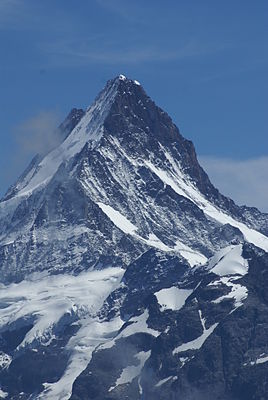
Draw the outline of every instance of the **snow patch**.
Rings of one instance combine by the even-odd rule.
[[[243,365],[246,366],[251,366],[259,364],[262,364],[268,362],[268,355],[267,355],[264,353],[262,353],[256,360],[244,363]]]
[[[240,276],[236,277],[223,277],[219,280],[209,284],[210,285],[214,285],[223,284],[230,287],[231,291],[227,294],[220,297],[215,300],[211,301],[217,304],[221,302],[226,299],[234,299],[235,303],[235,307],[231,312],[231,313],[235,311],[237,308],[242,306],[244,301],[247,297],[248,295],[248,291],[246,287],[239,284],[232,282],[236,279],[240,278]]]
[[[233,275],[243,275],[247,274],[248,270],[248,262],[242,256],[243,244],[228,246],[218,252],[211,258],[209,262],[208,267],[210,271],[220,276]]]
[[[175,380],[173,379],[178,377],[170,376],[168,377],[163,379],[158,382],[155,386],[155,387],[159,387],[166,383],[172,379]]]
[[[97,350],[100,350],[112,348],[116,343],[116,341],[122,338],[128,337],[137,333],[146,333],[151,335],[155,337],[159,336],[161,332],[160,332],[148,327],[147,321],[149,317],[149,313],[147,309],[146,309],[143,314],[130,318],[128,322],[129,323],[115,338],[104,344],[99,346]]]
[[[205,326],[205,321],[202,317],[202,313],[199,309],[199,313],[201,322],[203,328],[203,332],[202,335],[195,339],[189,342],[183,344],[175,348],[172,353],[174,355],[178,353],[183,352],[189,350],[196,350],[200,349],[209,336],[213,333],[218,324],[218,323],[213,324],[210,328],[206,329]]]
[[[177,240],[176,243],[174,250],[177,251],[187,260],[191,267],[198,265],[202,265],[206,263],[207,262],[207,258],[204,255],[197,251],[192,249],[188,246],[182,243],[181,241]]]
[[[6,369],[8,368],[12,361],[12,357],[5,353],[1,351],[0,352],[0,369]]]
[[[261,357],[256,360],[256,364],[260,364],[268,362],[268,356],[264,356],[262,355]]]
[[[111,206],[98,202],[97,204],[113,223],[121,230],[125,233],[127,234],[131,234],[133,235],[138,228],[133,224],[124,216],[118,211],[112,208]]]
[[[123,370],[120,376],[117,380],[114,387],[110,387],[109,392],[116,388],[117,386],[132,382],[137,376],[139,376],[145,363],[151,355],[151,351],[146,351],[148,352],[141,351],[135,355],[135,357],[138,361],[138,365],[132,365],[125,368]]]
[[[0,398],[4,399],[7,398],[8,394],[8,393],[3,391],[3,389],[2,391],[0,387]]]
[[[163,311],[170,309],[174,311],[178,311],[179,310],[184,306],[185,302],[190,295],[192,294],[193,290],[181,289],[178,288],[173,286],[174,287],[166,288],[168,289],[163,289],[153,294],[157,297],[158,302],[160,305],[160,310]]]

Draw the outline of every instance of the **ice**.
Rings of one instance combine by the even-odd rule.
[[[174,286],[166,289],[163,289],[155,293],[154,293],[157,298],[158,302],[161,306],[160,310],[163,311],[170,309],[170,310],[177,311],[181,309],[184,305],[188,297],[192,294],[193,290],[184,289],[180,289]]]
[[[114,386],[109,389],[109,392],[116,388],[117,386],[132,382],[137,376],[139,376],[145,363],[150,356],[152,351],[149,351],[145,352],[143,351],[136,354],[135,357],[138,361],[138,365],[131,365],[123,369],[123,370],[120,376],[117,380]]]

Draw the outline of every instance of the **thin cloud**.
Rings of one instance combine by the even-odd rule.
[[[121,64],[135,64],[147,62],[160,62],[182,60],[203,55],[212,53],[220,50],[219,46],[215,46],[206,44],[202,44],[194,40],[190,40],[183,44],[179,45],[175,48],[168,49],[164,45],[159,47],[148,45],[142,45],[137,48],[129,46],[126,48],[118,43],[107,43],[99,49],[93,48],[94,40],[84,41],[68,41],[63,41],[51,43],[43,45],[43,50],[49,56],[54,57],[54,61],[64,65],[85,65],[91,63],[99,63],[112,65]]]
[[[13,132],[15,143],[8,169],[0,169],[0,180],[3,186],[2,190],[0,192],[0,198],[6,191],[9,186],[15,182],[22,172],[27,166],[32,158],[37,154],[45,154],[59,143],[61,139],[59,130],[57,129],[60,121],[60,116],[58,112],[50,110],[44,110],[23,121],[18,125],[14,127]]]
[[[119,0],[115,0],[112,2],[109,0],[96,0],[96,3],[101,7],[112,13],[116,14],[123,19],[131,23],[144,24],[148,25],[149,22],[147,17],[144,13],[144,4],[142,7],[138,6],[136,2],[127,2]]]
[[[42,111],[36,115],[24,121],[15,128],[15,137],[19,146],[20,152],[23,154],[35,154],[37,153],[42,154],[46,153],[59,144],[60,140],[60,133],[58,129],[60,118],[58,113],[53,111]]]
[[[23,4],[21,0],[1,0],[0,3],[0,28],[11,28],[14,26],[16,26],[23,17]]]
[[[214,185],[224,194],[230,197],[240,205],[254,206],[258,208],[262,211],[268,212],[268,156],[265,156],[253,159],[241,160],[235,160],[231,159],[206,156],[200,156],[199,160],[201,164],[205,169]]]

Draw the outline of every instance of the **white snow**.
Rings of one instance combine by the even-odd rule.
[[[227,294],[220,297],[215,300],[211,301],[214,303],[219,303],[224,300],[226,299],[233,298],[235,301],[235,307],[231,312],[236,311],[234,310],[243,305],[243,301],[247,298],[248,294],[248,291],[246,287],[239,284],[232,282],[236,279],[240,278],[240,276],[235,276],[237,277],[223,277],[219,280],[212,283],[210,283],[210,285],[214,285],[223,284],[230,287],[231,291]]]
[[[128,234],[134,234],[135,232],[138,228],[133,224],[124,216],[118,211],[112,208],[111,206],[98,202],[98,205],[102,210],[117,227],[125,233]]]
[[[167,170],[163,170],[155,166],[152,161],[145,160],[144,163],[147,167],[161,179],[163,183],[171,186],[175,192],[189,199],[201,209],[210,217],[222,224],[229,224],[240,229],[246,240],[263,249],[268,252],[268,238],[255,230],[248,227],[244,224],[237,221],[227,214],[221,211],[211,204],[198,190],[194,184],[182,171],[180,166],[167,151],[164,150],[165,155],[169,165]],[[159,146],[164,149],[162,145]]]
[[[170,252],[168,251],[173,251],[173,248],[170,247],[164,244],[155,234],[151,233],[150,233],[148,239],[145,239],[139,236],[138,238],[144,242],[148,245],[152,247],[154,247],[163,251]]]
[[[69,315],[71,319],[75,315],[79,318],[77,324],[79,328],[77,332],[68,342],[66,349],[70,355],[68,366],[62,377],[57,382],[44,385],[45,390],[38,398],[43,399],[58,398],[62,400],[67,400],[70,396],[73,382],[86,366],[90,360],[93,351],[99,344],[111,339],[122,325],[122,320],[118,317],[108,322],[100,321],[96,314],[109,294],[119,286],[124,270],[117,268],[107,268],[103,270],[89,271],[76,276],[62,274],[44,277],[33,281],[24,281],[6,286],[2,284],[0,294],[0,302],[7,307],[0,309],[0,316],[1,326],[14,322],[18,319],[32,315],[36,318],[33,328],[28,332],[18,348],[30,345],[34,347],[36,339],[43,344],[49,344],[54,337],[54,328],[63,316]]]
[[[121,74],[119,76],[119,80],[125,81],[127,79],[125,75]]]
[[[243,244],[237,245],[231,245],[224,248],[217,252],[209,261],[208,265],[208,269],[212,272],[221,277],[221,278],[210,283],[209,286],[218,285],[224,284],[232,289],[227,294],[220,297],[212,301],[214,303],[219,303],[224,300],[232,298],[235,302],[235,307],[231,312],[235,311],[238,307],[242,306],[244,300],[247,298],[248,292],[247,288],[236,282],[242,276],[248,273],[248,264],[247,260],[242,257]]]
[[[168,377],[163,379],[158,382],[155,386],[155,387],[159,387],[161,386],[172,379],[174,379],[174,376],[170,376]]]
[[[264,356],[265,355],[261,355],[260,358],[259,357],[256,361],[256,364],[260,364],[268,362],[268,355]]]
[[[151,233],[148,239],[146,239],[137,234],[136,231],[139,228],[132,223],[123,215],[118,211],[112,208],[111,206],[99,202],[97,203],[102,210],[115,225],[122,231],[127,234],[129,234],[135,237],[139,240],[143,242],[152,247],[155,247],[164,251],[172,251],[172,249],[161,242],[159,238],[155,235]]]
[[[86,143],[91,143],[92,146],[96,146],[103,134],[103,123],[109,111],[110,107],[117,92],[118,82],[115,81],[108,89],[102,91],[92,106],[87,109],[86,113],[78,124],[73,130],[63,143],[44,157],[37,167],[35,172],[24,188],[20,190],[16,196],[28,196],[36,189],[48,183],[60,166],[63,163],[69,160],[82,150]]]
[[[116,337],[104,344],[99,346],[97,350],[107,349],[113,347],[116,343],[117,340],[133,335],[137,333],[146,333],[151,335],[155,337],[159,336],[161,332],[160,332],[148,327],[147,322],[147,321],[149,317],[149,313],[147,309],[146,309],[143,314],[130,318],[128,322],[131,322],[131,324],[127,325],[126,328],[121,331]]]
[[[203,331],[203,334],[199,337],[198,338],[186,343],[184,343],[173,350],[173,355],[184,351],[191,350],[195,350],[200,349],[209,336],[212,334],[216,327],[217,327],[218,323],[215,323],[209,328]]]
[[[2,391],[0,387],[0,398],[5,399],[8,395],[8,393],[3,391],[3,389]]]
[[[207,258],[203,255],[197,251],[192,249],[177,239],[175,247],[170,247],[166,245],[154,234],[150,232],[148,239],[144,238],[136,233],[138,227],[136,226],[117,210],[108,205],[101,202],[97,202],[98,205],[102,210],[115,225],[122,231],[127,234],[134,236],[137,240],[141,241],[151,247],[159,249],[166,252],[177,252],[181,254],[189,263],[192,267],[198,264],[206,264]]]
[[[186,363],[190,361],[190,360],[194,358],[194,356],[190,357],[179,357],[179,359],[181,363],[180,369],[181,368],[183,368]]]
[[[138,361],[138,365],[131,365],[124,368],[120,376],[117,380],[114,386],[109,389],[109,392],[116,388],[117,386],[132,382],[137,376],[139,376],[145,363],[151,355],[151,351],[146,351],[148,352],[141,351],[135,355],[135,357]]]
[[[141,85],[139,81],[135,80],[134,79],[134,83],[139,86]]]
[[[113,320],[108,322],[101,321],[96,318],[88,318],[83,321],[79,330],[76,335],[71,338],[66,347],[66,350],[71,352],[71,355],[68,366],[60,380],[54,383],[49,383],[43,384],[44,390],[38,398],[44,400],[57,399],[66,400],[70,398],[73,382],[87,366],[91,359],[93,352],[100,343],[104,343],[110,339],[121,327],[122,323],[121,319],[118,317]]]
[[[192,249],[188,246],[182,243],[181,241],[177,240],[176,243],[175,249],[173,250],[177,251],[187,260],[191,267],[198,265],[202,265],[206,263],[207,262],[207,258],[204,255],[197,251]]]
[[[199,309],[199,313],[201,322],[203,328],[203,332],[202,335],[195,339],[189,342],[183,344],[175,348],[172,353],[174,355],[178,353],[183,352],[189,350],[196,350],[200,349],[209,336],[212,334],[216,327],[217,327],[218,323],[216,323],[211,326],[207,329],[205,327],[205,320],[203,319],[201,311]]]
[[[211,258],[209,262],[208,267],[212,272],[220,276],[233,275],[243,275],[247,274],[248,270],[248,262],[242,256],[243,244],[235,245],[228,246],[218,252]]]
[[[244,363],[243,365],[246,366],[251,366],[259,364],[262,364],[268,362],[268,355],[265,354],[265,353],[261,353],[263,354],[260,354],[258,358],[252,361]]]
[[[8,368],[12,360],[11,356],[10,356],[7,354],[1,351],[0,352],[0,369],[4,369]]]
[[[180,289],[174,286],[166,289],[163,289],[153,294],[157,297],[158,302],[161,306],[160,310],[163,311],[170,309],[174,311],[178,311],[179,310],[184,306],[185,302],[190,295],[192,294],[193,290],[184,289]]]

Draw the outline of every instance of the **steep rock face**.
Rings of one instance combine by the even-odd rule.
[[[37,156],[26,171],[0,204],[0,275],[2,281],[18,280],[34,272],[46,270],[52,273],[62,271],[79,271],[109,263],[124,267],[150,247],[179,252],[182,247],[189,246],[199,253],[200,262],[231,240],[230,233],[227,241],[221,233],[223,223],[241,229],[233,220],[242,222],[252,228],[266,231],[266,215],[236,206],[231,200],[224,197],[213,187],[197,160],[193,144],[182,137],[178,129],[167,114],[154,104],[137,82],[121,77],[109,81],[92,106],[85,111],[73,109],[60,128],[63,140],[58,147],[45,156]],[[217,216],[219,206],[228,217]],[[120,212],[119,225],[111,217]],[[128,227],[132,224],[130,231],[123,227],[126,218]],[[233,240],[238,234],[232,231]],[[259,214],[262,224],[257,221]]]
[[[46,154],[38,155],[0,203],[0,396],[12,399],[90,399],[94,400],[139,399],[153,400],[172,399],[265,400],[268,392],[267,381],[268,353],[267,343],[268,325],[267,282],[268,260],[267,215],[254,208],[241,207],[219,193],[199,164],[193,144],[183,137],[168,115],[149,98],[139,83],[121,75],[110,81],[87,110],[73,109],[60,127],[61,139],[59,145]]]
[[[90,363],[86,369],[74,383],[72,399],[139,399],[204,399],[234,399],[238,400],[249,399],[265,399],[268,393],[267,368],[267,346],[268,320],[267,297],[263,289],[267,287],[268,255],[251,245],[244,245],[242,254],[248,265],[248,275],[236,274],[237,259],[234,254],[227,261],[222,271],[217,270],[215,266],[210,270],[196,270],[190,274],[186,272],[175,279],[175,283],[162,281],[170,288],[161,290],[152,284],[146,291],[146,296],[139,301],[127,301],[127,297],[133,297],[129,290],[123,304],[128,304],[127,309],[122,305],[120,309],[132,316],[115,339],[96,349]],[[135,366],[138,371],[140,352],[149,354],[141,373],[135,375]],[[181,305],[176,305],[172,296],[182,297]],[[133,283],[139,279],[139,271],[135,269],[136,275],[131,278]],[[157,265],[154,259],[153,264],[147,263],[151,268]],[[169,289],[174,286],[179,289],[174,292]]]

